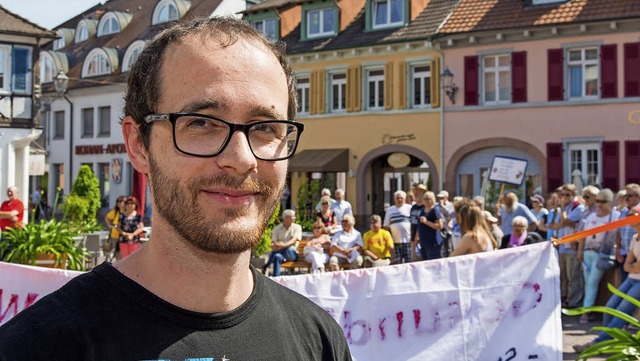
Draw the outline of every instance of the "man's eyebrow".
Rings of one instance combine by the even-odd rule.
[[[252,117],[261,117],[268,118],[274,120],[286,120],[286,117],[272,108],[270,107],[262,106],[258,105],[251,108],[249,114]]]
[[[222,102],[212,99],[203,99],[185,104],[180,110],[180,112],[187,112],[196,113],[203,110],[210,110],[224,112],[229,109],[227,105]],[[256,117],[272,119],[273,120],[286,120],[287,118],[282,114],[270,107],[259,105],[257,105],[250,108],[249,115],[252,118]]]
[[[217,111],[224,111],[228,108],[226,105],[218,101],[211,99],[203,99],[195,101],[186,104],[181,108],[180,112],[188,112],[195,113],[205,109]]]

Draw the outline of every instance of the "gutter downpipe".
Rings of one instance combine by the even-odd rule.
[[[439,190],[444,190],[444,180],[445,176],[444,161],[444,130],[445,132],[444,123],[445,95],[443,89],[441,75],[439,81],[440,81],[439,88],[441,102],[440,121],[440,157],[439,161],[440,173]],[[433,40],[436,36],[432,36],[428,41],[432,44],[431,49],[440,55],[441,64],[441,68],[444,69],[444,53],[440,49],[433,46]],[[442,70],[440,68],[440,74],[442,74]]]

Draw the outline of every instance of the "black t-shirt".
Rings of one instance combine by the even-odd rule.
[[[422,212],[424,208],[424,204],[420,205],[416,203],[416,204],[412,205],[410,212],[411,232],[411,239],[412,241],[415,237],[415,236],[419,222],[419,217]]]
[[[437,241],[436,230],[423,223],[419,223],[417,228],[420,238],[420,244],[423,246],[427,245],[432,246],[437,245]],[[436,222],[438,219],[437,213],[435,207],[426,212],[425,212],[424,208],[419,216],[425,216],[429,222]]]
[[[352,360],[342,329],[330,315],[308,299],[274,282],[252,269],[255,281],[253,292],[247,301],[235,310],[225,313],[207,314],[188,311],[164,301],[118,271],[110,264],[106,263],[86,274],[76,277],[61,288],[20,313],[0,328],[0,360],[7,361],[34,360],[163,360],[182,361],[189,358],[223,360]]]

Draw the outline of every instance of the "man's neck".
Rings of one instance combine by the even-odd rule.
[[[253,275],[249,267],[250,250],[239,254],[224,255],[205,252],[185,243],[170,227],[163,227],[160,222],[154,222],[153,235],[146,246],[130,256],[113,265],[122,273],[165,301],[187,310],[205,313],[226,312],[235,309],[247,300],[251,293],[254,285]]]

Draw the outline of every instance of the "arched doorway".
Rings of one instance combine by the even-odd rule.
[[[430,156],[421,150],[409,146],[393,144],[380,147],[370,151],[360,161],[356,172],[357,196],[358,222],[365,221],[367,216],[374,213],[382,215],[388,206],[393,204],[393,193],[397,190],[409,191],[414,184],[421,183],[426,184],[434,191],[439,191],[439,175],[435,164]]]

